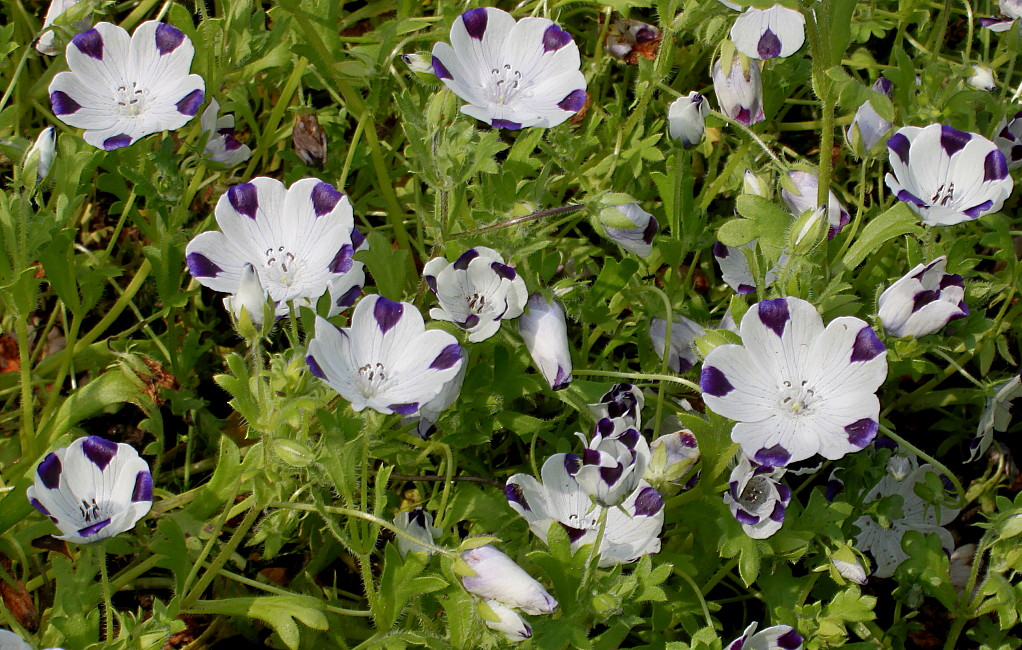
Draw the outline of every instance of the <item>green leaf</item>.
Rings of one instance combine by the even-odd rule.
[[[918,224],[919,218],[904,202],[898,202],[888,210],[874,218],[866,224],[861,233],[843,258],[842,262],[844,266],[850,269],[857,267],[867,256],[877,251],[882,244],[894,238],[909,234],[921,237],[924,229]]]
[[[851,35],[852,17],[857,3],[856,0],[830,0],[828,16],[830,24],[831,63],[841,61],[846,50],[851,41]]]
[[[147,412],[153,408],[152,402],[139,384],[137,376],[133,382],[127,374],[119,369],[110,369],[72,393],[62,404],[54,417],[46,424],[45,437],[47,443],[62,435],[78,422],[95,415],[107,408],[119,404],[132,403]]]
[[[374,231],[368,235],[369,249],[355,253],[355,259],[364,263],[367,267],[373,278],[377,289],[380,294],[393,300],[399,300],[403,297],[407,282],[406,271],[409,265],[410,251],[405,249],[394,249],[391,242],[385,235]]]
[[[292,650],[297,650],[300,639],[299,629],[296,621],[316,630],[325,630],[329,627],[327,618],[323,612],[324,602],[317,598],[297,595],[285,596],[265,596],[234,598],[204,601],[198,601],[190,609],[190,613],[246,617],[259,619],[271,625],[285,644]]]
[[[39,257],[44,269],[48,281],[61,301],[76,315],[82,315],[82,302],[78,292],[77,275],[75,267],[72,247],[76,236],[76,231],[68,227],[54,234],[49,244],[40,251]]]

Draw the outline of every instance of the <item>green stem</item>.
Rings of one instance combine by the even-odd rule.
[[[108,643],[114,638],[112,593],[107,564],[106,539],[98,544],[94,547],[96,561],[99,565],[100,571],[105,610],[104,615],[106,636],[105,639]]]
[[[692,589],[694,594],[699,602],[705,618],[708,628],[714,629],[714,625],[705,599],[698,586],[690,576],[676,567],[675,566],[674,573],[682,578]]]
[[[609,509],[608,507],[601,507],[599,519],[599,527],[597,536],[590,550],[590,554],[585,566],[584,574],[581,583],[579,592],[583,597],[589,593],[590,582],[594,569],[598,563],[601,554],[600,551],[605,533],[607,524]]]
[[[760,137],[747,126],[720,112],[711,110],[710,114],[715,117],[740,130],[745,135],[755,142],[771,159],[782,170],[785,166],[781,160]],[[754,61],[752,65],[757,65]]]
[[[662,301],[666,314],[666,324],[664,349],[662,350],[661,375],[666,377],[670,368],[672,327],[674,323],[673,312],[671,301],[663,291],[653,285],[644,285],[635,288],[639,290],[649,291],[657,295]],[[653,439],[658,438],[662,417],[664,400],[666,392],[666,382],[661,380],[657,398],[656,413],[653,432]]]
[[[584,208],[583,205],[572,204],[544,210],[540,210],[520,217],[517,217],[488,226],[472,230],[455,233],[449,236],[449,240],[464,237],[478,235],[496,231],[516,226],[520,224],[555,216],[573,213]]]
[[[680,377],[676,377],[663,374],[631,373],[574,368],[573,373],[578,375],[601,376],[628,379],[633,383],[640,381],[653,381],[671,382],[685,386],[698,393],[701,394],[701,388],[695,383]]]
[[[240,544],[260,514],[261,509],[250,503],[249,509],[241,523],[235,530],[227,544],[223,546],[215,559],[208,567],[186,598],[182,602],[182,609],[186,608],[195,603],[217,575]]]
[[[34,418],[35,410],[31,379],[31,362],[28,341],[27,318],[17,318],[15,324],[19,352],[20,368],[21,404],[21,420],[22,424],[19,439],[22,457],[28,459],[35,459],[40,451],[37,446],[38,441],[34,429],[35,423]]]
[[[738,563],[738,557],[734,557],[728,561],[725,565],[721,566],[718,570],[702,588],[701,593],[704,597],[725,577],[731,572]]]

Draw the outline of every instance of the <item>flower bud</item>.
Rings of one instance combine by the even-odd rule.
[[[52,29],[46,29],[72,7],[82,0],[52,0],[44,18],[43,27],[44,31],[36,41],[34,46],[38,52],[47,56],[54,56],[64,51],[65,43],[57,41],[57,36]],[[70,25],[73,31],[80,32],[87,30],[91,25],[91,19],[86,15]],[[77,11],[73,12],[80,15],[82,11]]]
[[[642,257],[648,257],[652,250],[652,241],[659,228],[658,222],[651,214],[646,212],[636,203],[627,203],[619,205],[611,206],[601,211],[600,218],[602,224],[608,237],[627,251]]]
[[[56,134],[55,127],[49,126],[42,130],[33,144],[26,153],[25,164],[26,169],[34,161],[36,165],[36,183],[42,182],[47,176],[55,156],[55,150]]]
[[[807,211],[815,210],[819,207],[817,203],[819,181],[816,174],[803,171],[789,171],[788,176],[794,187],[794,191],[786,187],[782,188],[781,198],[794,216],[798,217]],[[827,214],[829,224],[828,239],[832,239],[850,220],[850,215],[833,191],[829,191]]]
[[[493,599],[485,599],[479,606],[480,613],[487,627],[503,634],[509,642],[518,642],[530,638],[532,634],[532,629],[521,617],[517,612],[498,601]]]
[[[325,132],[319,123],[315,114],[309,113],[300,113],[297,117],[293,129],[293,145],[296,155],[307,165],[321,168],[325,164],[327,152],[327,141]]]
[[[663,435],[656,439],[650,444],[651,460],[644,474],[644,478],[656,487],[662,483],[679,481],[688,474],[700,457],[700,453],[695,435],[687,429],[682,429],[677,431]]]
[[[846,134],[850,146],[857,156],[862,157],[869,154],[878,147],[893,126],[891,122],[880,116],[874,108],[871,102],[867,100],[858,109]],[[881,77],[872,85],[872,90],[885,95],[890,99],[893,87],[890,81],[885,78]]]
[[[996,90],[996,85],[992,70],[984,66],[974,65],[971,70],[972,75],[967,78],[967,83],[972,87],[978,90],[990,92]]]
[[[568,344],[564,308],[556,301],[548,302],[544,296],[538,292],[531,295],[528,301],[528,311],[519,317],[518,328],[524,342],[538,369],[553,390],[560,390],[567,387],[572,381],[572,364]]]
[[[548,614],[556,610],[558,603],[541,585],[508,556],[491,545],[486,545],[462,552],[461,557],[475,573],[475,576],[464,576],[461,581],[466,590],[483,598],[495,600],[533,615]]]
[[[688,96],[679,98],[670,104],[668,111],[668,117],[669,133],[671,138],[678,141],[685,148],[690,148],[699,144],[703,137],[705,126],[705,117],[709,112],[710,108],[704,96],[692,90]]]
[[[407,54],[402,54],[401,58],[411,71],[416,73],[433,75],[434,73],[431,58],[417,53],[409,53]]]
[[[867,574],[854,552],[848,546],[841,546],[831,555],[830,560],[835,571],[844,579],[863,586],[867,581]]]
[[[968,309],[964,302],[964,284],[960,275],[944,273],[947,261],[944,255],[927,264],[920,264],[885,290],[878,300],[878,314],[888,335],[895,337],[918,337],[937,332],[951,320],[969,315]]]
[[[659,358],[663,359],[666,351],[668,355],[668,367],[677,373],[686,372],[699,360],[693,345],[696,339],[705,334],[705,329],[697,323],[681,315],[675,315],[672,324],[669,346],[666,339],[667,321],[659,318],[652,318],[650,322],[649,333],[655,351]]]
[[[766,120],[762,105],[762,79],[758,63],[735,54],[730,70],[725,74],[722,69],[720,60],[714,62],[711,71],[715,94],[722,113],[742,124],[748,126]],[[743,67],[743,60],[749,64],[747,72]]]
[[[746,169],[743,176],[743,187],[742,192],[746,194],[751,194],[762,197],[767,197],[767,190],[765,184],[761,178],[756,175],[750,170]]]
[[[244,264],[237,292],[233,295],[224,298],[224,305],[233,315],[240,327],[246,317],[256,329],[261,328],[264,321],[264,307],[266,303],[267,296],[261,284],[257,273],[252,264]]]
[[[433,515],[419,506],[409,511],[400,512],[394,519],[394,525],[414,537],[430,544],[441,535],[442,530],[433,526]],[[406,556],[408,552],[424,552],[431,556],[433,551],[421,545],[410,541],[400,536],[396,536],[396,543],[402,556]]]

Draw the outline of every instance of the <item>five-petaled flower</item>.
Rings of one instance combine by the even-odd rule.
[[[354,253],[368,244],[354,224],[353,212],[347,197],[329,184],[314,178],[298,180],[288,190],[276,179],[258,177],[249,182],[231,187],[219,200],[215,209],[216,220],[223,232],[212,231],[199,234],[186,246],[186,262],[191,275],[200,283],[214,290],[229,293],[237,293],[245,264],[255,267],[261,285],[275,303],[277,316],[288,315],[288,301],[312,308],[323,294],[329,292],[331,316],[352,305],[360,293],[365,280],[364,265],[353,259]]]
[[[34,484],[27,489],[28,501],[41,513],[49,517],[62,533],[56,538],[78,543],[89,543],[108,538],[131,529],[152,508],[153,482],[148,465],[130,445],[112,442],[97,436],[88,436],[74,441],[68,446],[48,454],[36,469]]]
[[[744,345],[729,344],[716,347],[704,359],[700,382],[707,408],[736,422],[730,437],[741,446],[746,455],[763,465],[782,466],[818,455],[833,460],[863,448],[873,440],[879,427],[879,401],[875,393],[887,375],[886,349],[874,332],[863,320],[848,316],[836,318],[825,328],[816,307],[804,300],[790,297],[760,302],[750,307],[739,326]]]
[[[121,27],[105,22],[75,36],[65,52],[70,70],[58,73],[49,85],[49,95],[54,114],[69,126],[86,129],[83,135],[86,142],[96,147],[109,150],[128,146],[144,136],[160,131],[178,129],[194,118],[204,100],[204,80],[197,74],[188,74],[195,50],[189,39],[175,27],[155,21],[148,21],[141,24],[131,36]]]
[[[218,116],[220,107],[218,102],[214,97],[203,112],[200,118],[201,129],[207,134],[207,139],[204,152],[214,162],[228,166],[234,166],[248,159],[252,153],[250,147],[239,142],[235,137],[235,119],[233,115]]]
[[[779,625],[766,628],[757,633],[758,623],[754,622],[749,625],[741,636],[726,646],[726,650],[800,650],[803,645],[803,638],[789,625]]]
[[[310,341],[307,362],[313,374],[327,383],[351,404],[356,412],[368,407],[385,414],[396,413],[409,416],[419,411],[421,405],[436,397],[448,381],[454,379],[464,362],[464,351],[452,335],[441,330],[426,330],[422,317],[412,304],[392,301],[377,295],[368,295],[358,303],[351,317],[351,328],[338,328],[322,317],[317,317],[315,338]]]
[[[810,172],[796,170],[788,172],[788,176],[796,191],[791,191],[786,187],[782,187],[781,196],[782,200],[796,218],[810,210],[815,210],[819,207],[817,201],[819,182],[817,175]],[[828,239],[832,239],[850,220],[850,214],[831,189],[828,195],[827,215],[829,224]]]
[[[740,461],[731,472],[728,491],[724,495],[724,502],[749,537],[755,539],[766,539],[778,531],[783,523],[786,510],[791,498],[791,490],[779,480],[784,473],[784,469],[755,463],[743,455]]]
[[[970,313],[964,301],[965,288],[961,275],[945,273],[947,258],[942,256],[927,264],[919,264],[885,290],[878,299],[878,315],[887,333],[895,337],[918,337],[937,332],[953,319],[965,317]]]
[[[1009,171],[1022,166],[1022,110],[1013,115],[1010,120],[1002,120],[998,126],[993,141],[1005,157]]]
[[[1011,193],[1013,186],[1004,155],[994,143],[977,134],[961,131],[945,125],[933,124],[926,127],[902,127],[888,140],[889,159],[893,172],[885,175],[886,184],[897,196],[922,217],[924,225],[954,225],[1000,210],[1005,200]]]
[[[528,292],[524,282],[512,267],[505,264],[502,256],[492,249],[480,246],[466,251],[452,264],[444,258],[433,258],[424,267],[423,274],[427,284],[440,303],[440,308],[432,308],[429,315],[435,319],[453,322],[469,333],[468,340],[474,342],[482,341],[494,335],[498,330],[502,320],[520,316],[528,299]]]
[[[432,52],[433,70],[448,88],[468,103],[460,108],[462,112],[494,127],[512,129],[534,126],[549,127],[559,125],[581,109],[586,101],[586,81],[580,70],[579,49],[568,33],[548,18],[528,17],[517,21],[507,12],[491,7],[468,10],[453,22],[450,33],[451,44],[436,43]]]
[[[801,48],[805,40],[805,18],[798,10],[790,9],[779,4],[775,5],[768,9],[758,9],[750,6],[737,18],[729,34],[738,51],[753,59],[765,59],[790,56]]]
[[[596,503],[602,506],[615,506],[621,503],[633,493],[639,484],[652,455],[645,437],[624,418],[603,418],[596,425],[593,437],[584,449],[573,475],[581,489],[590,495]],[[578,433],[579,437],[585,442],[584,434]]]
[[[720,59],[714,62],[711,69],[714,90],[721,112],[743,125],[748,126],[766,120],[762,102],[762,78],[758,62],[746,59],[743,61],[741,56],[735,55],[732,59],[731,69],[726,73],[722,70]]]

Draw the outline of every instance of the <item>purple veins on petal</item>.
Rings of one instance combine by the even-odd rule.
[[[852,362],[867,361],[877,357],[885,351],[885,347],[871,327],[866,326],[861,329],[856,336],[852,349],[850,360]]]
[[[803,645],[803,638],[792,629],[777,638],[777,643],[779,647],[785,650],[795,650]]]
[[[754,525],[759,523],[760,517],[747,512],[739,507],[735,512],[735,518],[739,523],[747,525]]]
[[[124,134],[121,134],[112,136],[104,140],[103,145],[104,150],[108,151],[128,146],[133,143],[131,136]]]
[[[757,45],[757,51],[761,59],[773,58],[779,56],[782,49],[782,45],[779,38],[768,28],[763,33]]]
[[[346,273],[352,268],[353,264],[354,247],[350,244],[343,244],[337,252],[328,267],[330,273]]]
[[[897,197],[899,200],[907,203],[912,203],[921,207],[928,207],[927,203],[913,194],[906,190],[903,189],[898,192]]]
[[[462,253],[452,266],[457,270],[467,270],[470,262],[479,256],[477,249],[471,248]]]
[[[942,147],[949,157],[950,157],[965,147],[968,142],[972,139],[972,134],[967,132],[960,131],[947,125],[942,125],[940,141]]]
[[[252,219],[256,219],[256,215],[258,207],[258,194],[256,186],[251,183],[245,183],[233,186],[227,192],[228,199],[235,211]]]
[[[419,402],[412,402],[388,405],[393,412],[403,415],[411,415],[415,413],[419,410]]]
[[[962,211],[966,215],[974,219],[979,217],[993,206],[993,200],[987,200],[987,201]]]
[[[899,132],[893,135],[887,142],[888,148],[894,152],[905,165],[909,165],[909,160],[910,140],[903,134]]]
[[[98,60],[103,60],[103,55],[104,45],[102,36],[97,29],[93,28],[73,36],[72,43],[84,54]]]
[[[491,268],[500,278],[511,281],[517,277],[516,271],[509,266],[496,262],[491,262]]]
[[[522,124],[515,122],[497,118],[493,118],[490,123],[492,127],[497,128],[502,128],[510,130],[518,130],[522,128]]]
[[[863,418],[845,426],[844,428],[848,438],[849,443],[861,449],[866,447],[875,437],[878,431],[879,423],[869,418]]]
[[[791,453],[779,444],[777,444],[769,448],[762,448],[755,453],[754,460],[761,465],[771,467],[782,467],[786,465],[791,457]]]
[[[635,501],[634,508],[634,514],[637,516],[652,516],[658,513],[664,507],[664,502],[660,494],[653,487],[645,487],[640,492]]]
[[[220,267],[213,262],[207,257],[201,253],[194,252],[187,255],[186,262],[189,271],[192,276],[196,278],[203,277],[215,277],[223,271]]]
[[[58,489],[62,471],[62,465],[60,460],[53,452],[46,456],[37,469],[37,473],[46,488],[51,489]]]
[[[434,73],[439,79],[447,79],[454,80],[453,76],[438,57],[434,56],[432,58],[432,65]]]
[[[1001,151],[994,149],[987,154],[984,160],[984,181],[1002,180],[1008,176],[1008,170],[1005,158]]]
[[[50,99],[52,108],[55,115],[65,115],[74,113],[82,108],[81,105],[64,92],[58,90],[50,93]]]
[[[779,501],[776,502],[773,510],[769,516],[771,520],[778,523],[783,522],[786,508],[785,508],[784,504]]]
[[[306,358],[306,361],[313,375],[325,381],[326,380],[326,376],[321,367],[316,360],[313,355],[309,354]]]
[[[78,530],[78,535],[84,538],[90,537],[96,534],[108,525],[109,525],[111,520],[108,518]]]
[[[517,503],[528,511],[532,511],[526,499],[521,486],[515,483],[507,483],[504,489],[505,495],[508,501]]]
[[[555,51],[563,47],[572,42],[572,38],[569,33],[562,29],[557,24],[551,24],[546,29],[542,38],[544,52],[550,52]]]
[[[89,436],[84,441],[82,445],[82,450],[86,457],[91,461],[103,472],[117,453],[118,448],[116,443],[97,436]]]
[[[733,385],[729,382],[726,376],[718,369],[712,366],[708,366],[704,365],[700,378],[700,387],[702,391],[710,395],[718,397],[722,397],[726,395],[734,389]]]
[[[175,27],[161,22],[157,27],[155,34],[155,42],[161,56],[165,55],[173,51],[179,47],[184,40],[184,34]]]
[[[558,521],[567,533],[570,541],[573,543],[579,540],[588,532],[584,529],[576,528],[563,523]]]
[[[320,181],[313,189],[311,193],[311,197],[314,211],[317,217],[322,216],[331,212],[344,196],[342,192],[336,190],[333,186],[328,183]]]
[[[195,89],[175,104],[180,114],[192,116],[196,115],[204,100],[204,92],[200,89]]]
[[[758,304],[757,314],[762,323],[776,334],[780,338],[783,334],[786,325],[790,318],[787,300],[783,297],[778,299],[762,301]]]
[[[153,497],[153,481],[151,472],[144,470],[137,473],[135,483],[131,499],[132,502],[152,501]]]
[[[457,362],[463,358],[463,350],[459,344],[456,343],[446,346],[434,360],[429,367],[435,370],[443,370],[453,367]]]
[[[404,310],[403,304],[399,302],[395,302],[380,296],[375,303],[373,315],[380,329],[381,333],[385,333],[397,325],[401,318]]]
[[[461,17],[466,30],[471,37],[481,41],[487,26],[488,17],[486,8],[477,8],[465,12]]]

